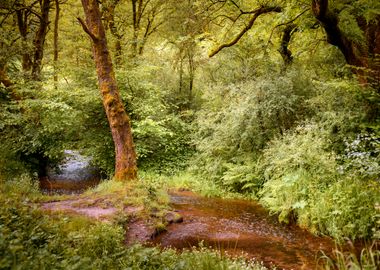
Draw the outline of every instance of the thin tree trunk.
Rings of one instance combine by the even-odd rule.
[[[33,43],[34,45],[34,53],[32,67],[32,78],[35,80],[40,80],[41,71],[42,67],[42,63],[43,55],[44,45],[48,28],[49,20],[50,0],[42,0],[41,5],[41,13],[39,27],[36,33],[36,35]]]
[[[27,20],[30,13],[28,10],[16,10],[17,23],[19,31],[21,36],[22,42],[22,69],[25,75],[31,70],[32,64],[30,52],[29,52],[27,44],[28,24]]]
[[[133,143],[130,120],[124,108],[119,92],[115,77],[112,63],[107,44],[104,27],[102,23],[98,3],[94,0],[81,0],[86,18],[86,23],[79,19],[85,32],[91,37],[94,57],[100,90],[102,95],[103,105],[108,119],[115,147],[115,178],[122,181],[136,179],[137,175],[136,155]]]
[[[138,27],[139,29],[138,20],[138,13],[137,0],[133,0],[131,1],[132,5],[132,10],[133,26],[133,30],[132,49],[132,56],[135,57],[137,53],[138,34]]]
[[[180,60],[179,75],[179,93],[182,93],[183,87],[183,58],[180,52]]]
[[[116,37],[117,38],[115,42],[115,63],[117,67],[120,67],[122,63],[122,47],[120,38]]]
[[[119,3],[120,0],[113,0],[109,5],[103,12],[103,18],[105,21],[105,29],[109,28],[111,34],[114,36],[115,40],[114,46],[115,50],[115,65],[117,66],[121,66],[122,62],[122,45],[121,41],[123,36],[123,34],[119,33],[119,31],[116,25],[115,24],[115,11],[116,7]]]
[[[193,96],[193,88],[195,72],[194,57],[193,52],[189,50],[192,50],[192,48],[189,48],[188,55],[189,74],[189,88],[188,97],[189,101],[188,108],[191,108]]]
[[[286,26],[283,31],[282,36],[281,42],[279,50],[278,50],[282,57],[284,62],[284,65],[283,70],[287,70],[285,69],[292,63],[293,59],[292,53],[289,48],[289,45],[292,35],[293,34],[296,27],[296,25],[294,24],[290,24]]]
[[[58,76],[58,59],[59,55],[58,40],[59,20],[60,8],[59,4],[59,0],[55,0],[55,11],[54,32],[54,38],[53,42],[54,52],[54,78],[55,88],[57,88]]]

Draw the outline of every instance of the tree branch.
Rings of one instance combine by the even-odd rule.
[[[291,24],[304,14],[306,12],[310,10],[310,8],[308,8],[304,10],[295,17],[289,21],[282,23],[279,24],[275,26],[272,30],[269,38],[267,44],[266,48],[268,47],[269,43],[270,43],[275,30],[277,28],[281,26],[289,25]]]
[[[217,48],[214,50],[210,52],[209,57],[212,57],[218,53],[223,49],[235,45],[242,37],[245,33],[251,29],[253,25],[256,20],[260,15],[272,12],[280,12],[282,11],[281,7],[261,7],[254,12],[254,14],[246,26],[239,33],[236,37],[229,42],[221,45]]]
[[[91,38],[94,42],[96,42],[100,39],[90,31],[84,21],[79,17],[77,17],[77,19],[81,25],[83,29]]]
[[[324,17],[325,17],[327,12],[328,6],[328,0],[312,0],[312,10],[316,18],[319,20]]]
[[[280,47],[278,50],[284,60],[285,68],[290,64],[292,63],[293,59],[292,53],[289,49],[289,45],[292,35],[296,30],[297,32],[296,25],[294,24],[288,24],[283,31],[282,39],[281,42]]]

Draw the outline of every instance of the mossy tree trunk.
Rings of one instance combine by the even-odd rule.
[[[86,18],[86,22],[79,19],[85,32],[91,37],[98,81],[102,96],[103,104],[109,123],[115,147],[115,178],[122,181],[136,179],[137,175],[136,155],[133,142],[131,130],[130,120],[124,108],[117,85],[110,55],[107,44],[104,27],[102,23],[98,4],[96,0],[82,0],[82,4]]]

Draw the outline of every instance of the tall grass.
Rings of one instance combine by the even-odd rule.
[[[347,270],[377,270],[380,265],[380,255],[379,244],[375,240],[373,243],[363,248],[359,254],[353,251],[345,251],[341,248],[334,249],[334,254],[332,258],[323,253],[319,260],[324,269],[328,270],[332,269]]]

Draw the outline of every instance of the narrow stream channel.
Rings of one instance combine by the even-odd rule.
[[[160,235],[153,242],[164,247],[172,247],[180,249],[197,246],[200,241],[207,245],[232,255],[239,255],[244,253],[246,257],[262,261],[267,266],[274,265],[283,269],[315,269],[318,257],[321,256],[320,249],[329,254],[334,247],[334,243],[328,238],[314,236],[296,226],[280,224],[275,217],[269,216],[267,211],[256,203],[242,200],[231,200],[201,197],[189,192],[171,192],[171,205],[184,219],[183,223],[170,225],[167,232]]]

